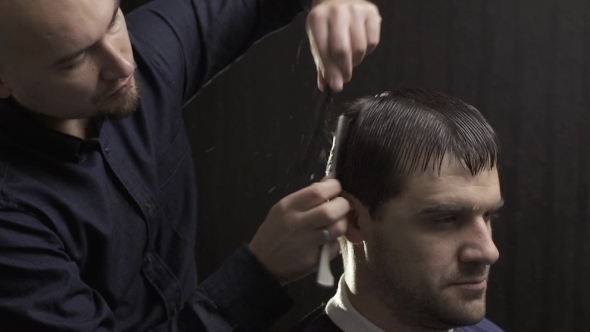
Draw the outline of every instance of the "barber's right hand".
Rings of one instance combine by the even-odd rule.
[[[309,186],[284,198],[272,207],[265,220],[259,228],[249,245],[250,250],[266,268],[283,286],[304,277],[317,270],[321,247],[326,241],[326,235],[324,229],[329,233],[331,248],[331,260],[339,253],[339,245],[337,238],[346,233],[347,225],[345,218],[351,207],[347,200],[338,196],[342,190],[340,183],[336,180],[330,179]]]

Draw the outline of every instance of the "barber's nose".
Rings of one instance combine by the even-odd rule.
[[[102,60],[102,65],[101,78],[108,81],[123,79],[132,75],[135,69],[135,64],[131,55],[121,50],[114,45],[105,43],[105,45]]]
[[[460,253],[460,260],[465,263],[478,263],[484,265],[492,265],[499,259],[499,252],[492,238],[492,233],[491,226],[480,217],[478,220],[474,220],[472,224],[468,225],[463,235],[466,243]]]

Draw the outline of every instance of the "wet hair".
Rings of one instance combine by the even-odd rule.
[[[400,194],[404,187],[405,180],[413,173],[426,171],[430,168],[434,171],[440,172],[445,154],[450,154],[460,160],[466,169],[473,175],[496,166],[499,159],[499,145],[496,133],[477,109],[459,99],[441,93],[418,88],[402,88],[374,96],[364,97],[346,104],[338,111],[332,111],[328,118],[327,127],[329,133],[333,136],[338,116],[344,113],[350,121],[348,133],[339,160],[337,177],[340,181],[344,190],[354,196],[369,209],[372,217],[378,217],[378,209],[384,203]]]

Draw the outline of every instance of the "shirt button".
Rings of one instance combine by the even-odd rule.
[[[151,203],[146,201],[145,204],[145,206],[149,212],[150,211],[152,210],[152,205]]]

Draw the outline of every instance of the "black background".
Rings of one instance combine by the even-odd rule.
[[[503,151],[501,177],[506,207],[495,225],[494,237],[501,253],[500,261],[493,266],[488,296],[488,317],[508,331],[582,331],[590,329],[590,212],[589,208],[590,76],[588,65],[590,50],[590,2],[553,0],[441,1],[377,0],[383,19],[381,43],[375,53],[356,69],[353,80],[335,100],[339,102],[401,86],[419,86],[452,94],[478,107],[500,135]],[[313,108],[317,95],[315,72],[301,15],[291,26],[257,44],[244,57],[205,88],[187,108],[186,118],[197,164],[200,216],[197,248],[200,280],[209,275],[242,243],[251,239],[270,207],[284,196],[308,184],[312,174],[299,175],[297,169],[305,140],[311,133]],[[293,284],[289,288],[296,300],[296,306],[272,331],[287,331],[292,324],[332,295],[333,290],[321,290],[314,285],[314,275]],[[146,0],[122,0],[122,7],[126,12]],[[337,258],[332,266],[336,276],[343,269]]]

